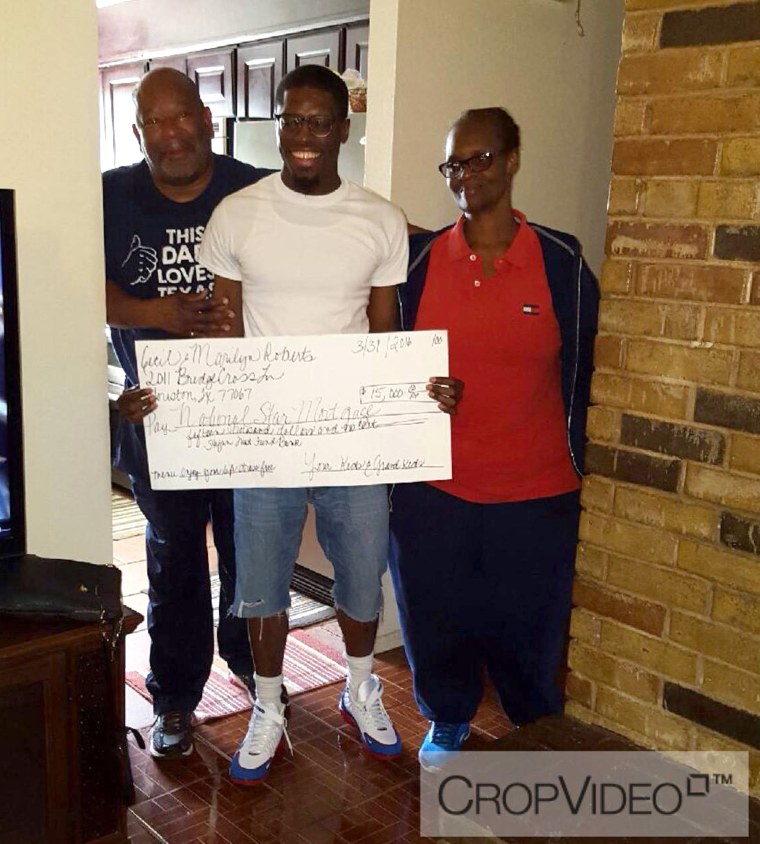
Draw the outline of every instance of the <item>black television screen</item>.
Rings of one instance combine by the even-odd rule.
[[[0,558],[25,552],[25,533],[21,388],[17,283],[16,236],[13,190],[0,188]]]

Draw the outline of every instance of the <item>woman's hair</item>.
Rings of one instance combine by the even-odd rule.
[[[454,125],[471,121],[479,121],[488,122],[496,128],[498,132],[505,151],[511,151],[520,147],[520,131],[519,127],[507,110],[501,107],[488,107],[486,108],[470,109],[463,112],[455,121]]]

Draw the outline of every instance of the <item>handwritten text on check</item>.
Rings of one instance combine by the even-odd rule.
[[[144,420],[152,488],[157,489],[336,486],[451,478],[450,421],[424,389],[430,376],[448,374],[447,334],[442,330],[407,333],[232,339],[138,341],[136,345],[141,385],[153,387],[159,407]]]

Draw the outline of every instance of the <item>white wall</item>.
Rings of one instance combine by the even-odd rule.
[[[100,9],[98,14],[101,63],[127,57],[141,56],[214,42],[219,43],[234,43],[267,34],[368,17],[369,0],[182,0],[132,0],[130,2]]]
[[[438,228],[454,219],[456,210],[443,180],[434,168],[442,159],[447,126],[466,108],[500,105],[508,109],[522,129],[522,168],[516,180],[514,204],[531,219],[578,234],[593,267],[599,269],[603,254],[614,113],[614,85],[619,58],[624,0],[583,0],[580,13],[586,37],[578,37],[574,18],[576,3],[569,0],[371,0],[370,75],[372,83],[368,92],[367,183],[402,206],[413,223]]]
[[[105,367],[102,229],[98,142],[97,20],[93,0],[52,3],[48,0],[0,0],[0,100],[4,113],[0,125],[0,186],[17,190],[18,255],[27,504],[28,550],[36,554],[103,562],[111,560],[110,477]]]

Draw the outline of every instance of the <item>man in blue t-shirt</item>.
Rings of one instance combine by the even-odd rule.
[[[206,223],[221,198],[253,183],[268,173],[211,151],[212,128],[210,110],[204,107],[193,81],[177,71],[162,67],[145,75],[135,90],[136,120],[133,130],[145,157],[139,164],[113,169],[103,175],[106,270],[107,317],[116,353],[126,374],[125,392],[119,401],[120,419],[115,465],[129,473],[136,501],[147,519],[146,544],[149,584],[148,630],[151,638],[150,673],[147,679],[156,717],[150,737],[150,753],[159,757],[184,756],[193,752],[191,718],[211,669],[213,654],[213,622],[206,535],[210,520],[217,550],[220,583],[218,642],[220,653],[234,674],[252,691],[253,670],[245,620],[227,614],[235,585],[232,491],[152,491],[149,479],[142,418],[157,406],[152,390],[138,386],[134,341],[140,339],[225,336],[233,316],[226,300],[214,302],[207,298],[214,276],[196,263],[196,255]]]

